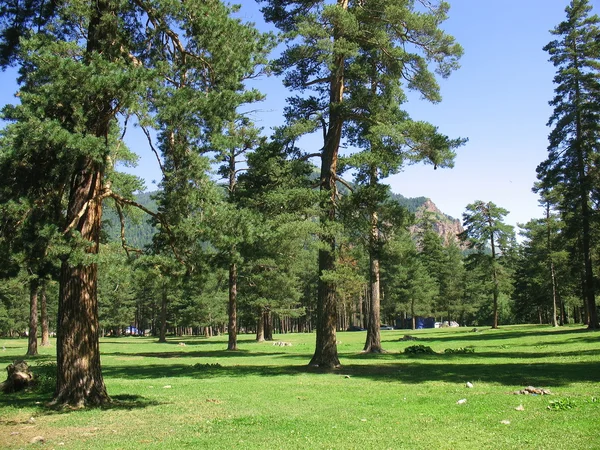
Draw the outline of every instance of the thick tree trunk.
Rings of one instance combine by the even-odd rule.
[[[228,328],[228,345],[227,350],[237,350],[237,265],[233,262],[229,268],[229,296],[228,313],[229,317]]]
[[[371,301],[369,311],[370,311],[365,345],[363,351],[373,353],[382,353],[380,333],[380,269],[378,253],[379,237],[378,218],[377,213],[373,212],[371,217],[370,260],[370,281]]]
[[[30,307],[29,324],[28,347],[26,355],[30,356],[34,356],[38,354],[37,328],[38,328],[38,296],[39,280],[36,278],[30,280]]]
[[[97,267],[95,263],[72,265],[68,261],[64,261],[61,266],[57,332],[57,387],[53,403],[81,407],[87,405],[100,405],[110,400],[106,391],[101,371],[99,344],[99,332],[97,290]],[[96,163],[90,159],[85,159],[79,163],[79,169],[72,186],[67,216],[68,222],[77,221],[76,229],[80,234],[82,239],[90,243],[87,252],[94,255],[98,252],[102,207],[100,196],[103,176]]]
[[[42,330],[41,335],[41,346],[45,347],[50,345],[49,334],[49,324],[47,304],[46,281],[42,281],[41,284],[40,296],[41,310],[41,326]]]
[[[264,319],[262,309],[257,319],[256,342],[264,342],[265,340],[264,325]]]
[[[266,309],[265,310],[263,314],[264,328],[264,334],[265,340],[270,341],[274,340],[273,339],[273,335],[272,318],[270,310]]]

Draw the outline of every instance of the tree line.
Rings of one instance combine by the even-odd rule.
[[[264,33],[237,18],[237,9],[217,1],[115,0],[53,2],[13,0],[0,10],[0,64],[19,66],[19,103],[2,109],[6,124],[0,137],[0,253],[2,268],[0,323],[3,331],[29,329],[29,352],[35,354],[38,302],[41,298],[42,330],[57,330],[57,405],[97,405],[110,401],[100,367],[99,336],[104,332],[120,333],[131,326],[151,330],[164,342],[168,332],[229,332],[228,350],[237,350],[237,332],[252,329],[259,340],[272,338],[274,325],[278,331],[315,331],[316,345],[310,365],[328,368],[339,367],[336,331],[358,323],[367,329],[364,351],[381,353],[380,323],[402,316],[434,315],[468,324],[497,324],[536,318],[564,323],[572,317],[598,328],[595,300],[595,158],[597,147],[598,16],[591,16],[587,0],[573,0],[566,10],[568,19],[552,31],[558,38],[546,47],[558,71],[548,160],[540,164],[538,189],[547,207],[546,218],[524,225],[524,243],[517,245],[513,229],[502,222],[508,212],[490,202],[477,201],[467,207],[462,236],[447,243],[435,232],[431,217],[422,216],[418,235],[408,233],[415,217],[392,199],[385,179],[412,163],[432,164],[433,168],[452,168],[455,152],[467,139],[444,136],[433,123],[413,120],[406,110],[406,90],[418,91],[426,101],[441,101],[437,77],[447,77],[458,67],[462,49],[441,27],[450,8],[446,2],[260,0],[264,16],[280,33]],[[144,188],[141,179],[118,171],[119,165],[136,163],[123,138],[131,125],[141,128],[163,174],[154,210],[137,201],[134,194]],[[265,94],[247,87],[250,80],[268,73],[280,75],[290,94],[283,123],[268,137],[243,110],[261,100]],[[136,248],[125,237],[126,223],[144,213],[151,217],[155,232],[147,248]],[[107,242],[103,205],[110,204],[118,218],[120,246]],[[321,136],[319,148],[302,148],[302,136]],[[269,58],[278,41],[280,52],[275,60]]]

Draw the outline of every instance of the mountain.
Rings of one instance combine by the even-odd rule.
[[[422,197],[410,198],[397,194],[391,194],[391,198],[416,216],[417,222],[426,214],[433,215],[434,227],[440,236],[444,237],[444,244],[446,244],[459,233],[463,231],[462,222],[440,211],[430,198]],[[147,214],[133,208],[131,213],[125,215],[126,225],[125,232],[128,245],[141,249],[150,244],[155,230],[149,220],[150,218]],[[104,211],[104,232],[108,241],[120,242],[120,224],[118,214],[108,203]],[[153,197],[157,192],[136,194],[135,201],[153,211],[157,211],[157,206]],[[415,225],[411,227],[411,232],[415,234],[419,232],[419,227]]]
[[[433,202],[427,198],[424,203],[417,208],[415,215],[418,223],[422,217],[429,213],[432,217],[433,215],[434,222],[433,226],[436,231],[443,239],[445,245],[454,240],[458,241],[458,236],[464,229],[460,220],[452,217],[441,212]],[[416,233],[420,230],[417,224],[411,227],[411,232]]]
[[[457,235],[464,230],[461,221],[441,212],[431,199],[424,197],[409,198],[405,197],[400,194],[392,194],[391,198],[396,201],[402,206],[415,215],[417,224],[422,219],[425,214],[429,214],[433,217],[434,223],[433,225],[438,234],[443,237],[445,246],[452,239],[458,240]],[[413,225],[410,230],[412,234],[417,234],[420,230],[419,225]]]

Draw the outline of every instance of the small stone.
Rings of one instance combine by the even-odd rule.
[[[515,410],[520,411],[524,411],[524,406],[521,404],[515,408]]]
[[[463,404],[465,404],[467,401],[467,399],[461,399],[456,402],[456,403],[460,405]]]
[[[38,443],[43,443],[45,442],[45,438],[42,436],[37,436],[33,438],[32,438],[30,442],[31,443],[33,444]]]
[[[30,417],[27,421],[27,423],[31,423],[29,424],[35,423],[35,419],[34,417]]]
[[[508,420],[503,420],[499,423],[506,425],[510,425],[511,422]]]
[[[470,382],[466,382],[466,387],[468,388],[472,388],[475,386]]]
[[[350,375],[345,375],[344,379],[345,378],[351,378]]]

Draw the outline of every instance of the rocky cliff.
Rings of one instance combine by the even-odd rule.
[[[441,212],[431,200],[427,198],[423,204],[415,210],[416,221],[418,224],[425,215],[429,215],[434,223],[433,225],[438,234],[443,237],[444,245],[447,245],[452,240],[456,240],[458,243],[458,234],[462,232],[463,228],[460,219],[455,219]],[[410,228],[412,233],[418,233],[419,229],[417,224]]]

